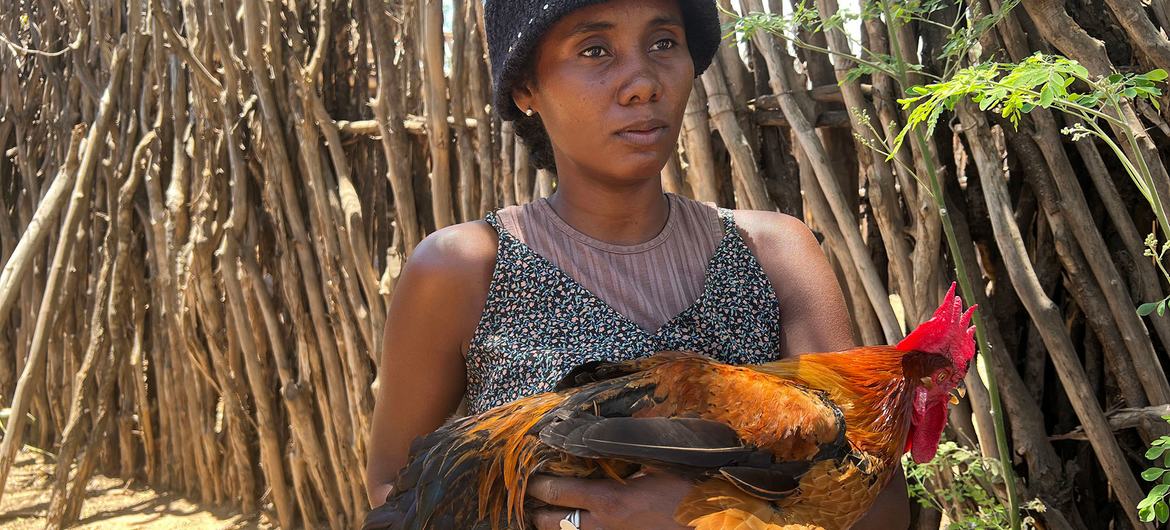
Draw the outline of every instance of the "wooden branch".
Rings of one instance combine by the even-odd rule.
[[[357,120],[353,121],[339,120],[335,122],[340,132],[347,136],[377,136],[382,134],[379,129],[377,120]],[[407,115],[402,122],[405,132],[418,136],[426,136],[428,132],[428,123],[425,117],[413,115]],[[463,120],[465,129],[474,129],[478,127],[478,119],[469,117]],[[446,122],[452,126],[457,126],[454,118],[449,116]]]
[[[793,96],[790,76],[791,62],[767,32],[757,32],[755,37],[764,56],[770,73],[773,93],[781,95],[780,101],[799,144],[806,154],[828,201],[835,219],[826,219],[822,222],[836,222],[844,237],[849,253],[849,261],[861,274],[867,295],[877,314],[887,341],[894,344],[902,335],[901,330],[889,301],[888,293],[862,238],[856,220],[855,207],[845,203],[839,181],[829,163],[823,146],[805,111]],[[763,12],[761,0],[750,0],[745,7],[750,10]]]
[[[1156,67],[1170,71],[1170,40],[1156,28],[1146,13],[1146,8],[1139,0],[1104,0],[1113,12],[1122,27],[1129,36],[1131,42],[1143,52]]]
[[[702,74],[701,79],[707,93],[710,118],[724,140],[724,144],[731,156],[733,176],[746,193],[746,203],[750,209],[774,211],[775,207],[767,193],[757,166],[757,159],[736,118],[732,101],[717,57],[715,65]]]
[[[1130,208],[1124,202],[1097,146],[1093,141],[1085,139],[1074,143],[1093,183],[1096,191],[1119,235],[1117,239],[1130,255],[1136,274],[1131,279],[1138,288],[1142,300],[1161,300],[1164,295],[1155,265],[1146,259],[1142,259],[1143,253],[1141,246],[1144,237],[1140,235],[1130,214]],[[1170,348],[1170,319],[1154,318],[1149,322],[1155,329],[1160,338],[1164,348]]]
[[[1033,138],[1043,154],[1060,196],[1061,205],[1049,204],[1048,209],[1058,208],[1068,220],[1068,226],[1082,249],[1091,271],[1102,292],[1135,366],[1139,380],[1152,405],[1170,403],[1170,385],[1149,339],[1148,333],[1134,309],[1137,305],[1121,282],[1117,281],[1120,274],[1110,255],[1101,232],[1097,230],[1082,189],[1076,179],[1076,173],[1064,149],[1062,136],[1050,111],[1039,109],[1029,115],[1036,128]]]
[[[846,104],[846,100],[839,85],[823,85],[814,87],[811,90],[803,91],[809,99],[817,102]],[[775,94],[764,94],[755,98],[753,102],[756,109],[769,110],[781,110],[780,105],[779,96]],[[872,95],[873,91],[873,85],[861,83],[855,83],[861,93],[867,97]]]
[[[1104,42],[1089,35],[1068,13],[1063,0],[1026,0],[1021,2],[1043,38],[1049,41],[1064,54],[1085,66],[1093,76],[1106,76],[1117,70],[1106,53]],[[1170,174],[1162,161],[1159,150],[1147,133],[1144,125],[1137,116],[1136,112],[1128,102],[1122,102],[1122,114],[1114,117],[1126,122],[1138,140],[1137,153],[1128,142],[1119,142],[1128,157],[1143,157],[1147,163],[1163,211],[1170,212]],[[1121,130],[1111,124],[1117,138],[1125,138]]]
[[[850,115],[848,111],[838,110],[829,110],[818,113],[813,120],[813,126],[817,128],[850,128]],[[791,125],[785,115],[782,111],[766,110],[757,110],[755,114],[755,120],[758,125],[791,128]]]
[[[473,1],[466,13],[467,25],[469,33],[466,54],[468,58],[468,99],[476,123],[490,124],[487,101],[491,83],[484,57],[483,25],[481,14],[483,4]],[[476,126],[476,156],[478,164],[480,188],[479,217],[483,217],[488,211],[497,207],[500,203],[496,193],[495,184],[499,179],[499,162],[493,155],[497,139],[490,126],[480,127]]]
[[[1160,405],[1156,406],[1118,409],[1106,414],[1110,429],[1115,433],[1125,429],[1138,428],[1150,422],[1164,422],[1163,416],[1170,415],[1170,405]],[[1089,437],[1083,425],[1075,428],[1067,433],[1050,436],[1050,440],[1056,441],[1061,440],[1089,441]]]
[[[21,448],[29,402],[33,395],[35,381],[39,380],[45,364],[45,352],[48,339],[49,323],[60,309],[52,302],[58,293],[59,285],[67,271],[65,265],[81,221],[80,211],[87,203],[93,178],[98,164],[99,151],[106,146],[104,139],[113,123],[115,113],[113,107],[114,93],[121,88],[128,51],[124,38],[122,43],[115,49],[110,71],[110,79],[100,101],[98,115],[87,136],[84,155],[80,159],[77,177],[61,231],[62,237],[56,248],[50,269],[49,277],[37,317],[33,340],[24,368],[18,380],[11,406],[12,413],[6,428],[7,433],[0,444],[0,498],[3,497],[7,477],[17,452]]]
[[[259,323],[249,323],[249,314],[244,307],[246,299],[239,278],[240,239],[245,232],[250,207],[245,163],[237,135],[227,119],[236,109],[235,94],[225,94],[225,103],[232,112],[224,114],[224,124],[231,182],[231,211],[225,227],[226,231],[219,252],[222,256],[220,262],[229,322],[235,327],[234,333],[228,333],[229,341],[234,336],[245,363],[249,388],[256,413],[256,426],[260,449],[261,469],[272,498],[280,528],[292,528],[295,512],[291,493],[285,478],[279,431],[279,416],[274,413],[265,370],[261,362],[259,350],[250,333]]]
[[[682,139],[688,164],[686,178],[695,194],[695,199],[704,202],[719,203],[719,194],[715,176],[715,164],[711,137],[710,122],[708,117],[706,92],[701,80],[695,80],[684,113],[682,129]]]
[[[32,219],[0,273],[0,323],[7,322],[12,308],[19,294],[19,285],[27,272],[31,270],[34,263],[33,257],[40,253],[62,208],[67,204],[67,190],[72,190],[76,175],[77,159],[81,137],[79,130],[75,130],[67,151],[69,157],[54,179],[49,189],[39,203]]]
[[[218,94],[222,91],[222,87],[218,80],[209,72],[207,68],[192,52],[188,47],[186,41],[178,34],[161,4],[160,0],[150,0],[151,6],[150,10],[155,16],[155,20],[163,30],[163,32],[171,43],[171,48],[186,62],[191,65],[193,71],[197,73],[196,78],[199,82],[203,83],[212,94]]]
[[[369,19],[371,44],[378,71],[378,84],[375,91],[377,95],[371,103],[376,118],[370,130],[380,135],[384,155],[387,161],[387,172],[386,177],[390,184],[397,224],[402,233],[404,253],[408,257],[423,236],[414,200],[413,183],[409,172],[408,147],[403,128],[399,125],[404,121],[400,111],[400,83],[398,66],[394,62],[392,18],[386,11],[384,3],[373,0],[362,0],[366,9],[366,14]],[[339,130],[345,135],[345,126],[339,121]],[[369,133],[350,133],[355,134],[373,134]]]
[[[444,72],[443,6],[441,0],[418,0],[421,14],[422,33],[421,37],[424,87],[422,91],[430,132],[427,137],[431,155],[430,172],[432,211],[436,230],[456,223],[452,201],[449,131],[446,119],[449,115],[448,94],[448,85]]]
[[[901,297],[906,315],[918,315],[919,300],[914,297],[913,266],[910,259],[912,249],[905,237],[905,224],[902,218],[902,209],[895,190],[895,178],[890,164],[881,156],[874,156],[871,146],[881,145],[875,130],[868,121],[863,122],[862,116],[873,117],[875,113],[865,96],[865,92],[859,83],[848,76],[856,64],[843,58],[850,54],[849,41],[840,27],[826,32],[830,48],[840,54],[832,68],[840,86],[840,93],[847,107],[852,131],[862,140],[855,143],[862,167],[867,169],[869,198],[874,207],[874,215],[880,228],[880,235],[889,260],[889,268],[897,290]],[[816,4],[822,20],[830,20],[838,11],[837,0],[817,0]],[[991,421],[983,411],[984,421]]]

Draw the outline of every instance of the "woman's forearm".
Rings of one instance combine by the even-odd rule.
[[[900,530],[907,529],[910,524],[910,518],[909,501],[904,474],[899,466],[886,488],[879,494],[874,504],[861,520],[853,526],[853,530]]]
[[[367,492],[369,499],[371,509],[384,504],[387,498],[393,489],[393,485],[389,482],[384,484],[367,485]]]

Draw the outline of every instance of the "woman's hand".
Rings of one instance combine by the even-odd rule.
[[[581,509],[580,530],[654,529],[671,530],[688,528],[674,521],[675,510],[694,485],[692,481],[671,473],[649,469],[645,474],[626,480],[625,484],[609,479],[579,479],[540,475],[533,478],[528,487],[528,495],[552,506],[535,511],[532,519],[538,530],[561,530],[560,522],[574,509]]]

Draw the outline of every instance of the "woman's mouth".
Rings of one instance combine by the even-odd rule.
[[[665,133],[667,129],[664,127],[645,130],[628,130],[619,132],[618,135],[627,142],[635,145],[644,146],[649,146],[656,145]]]
[[[658,144],[664,137],[668,130],[668,126],[663,120],[646,120],[648,121],[638,122],[624,128],[616,133],[619,138],[628,143],[638,146],[652,146]]]

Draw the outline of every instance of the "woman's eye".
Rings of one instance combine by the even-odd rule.
[[[661,39],[655,43],[652,47],[653,50],[665,50],[673,48],[678,44],[672,39]]]
[[[580,55],[591,58],[598,58],[603,57],[608,53],[605,49],[600,46],[592,46],[582,51]]]

